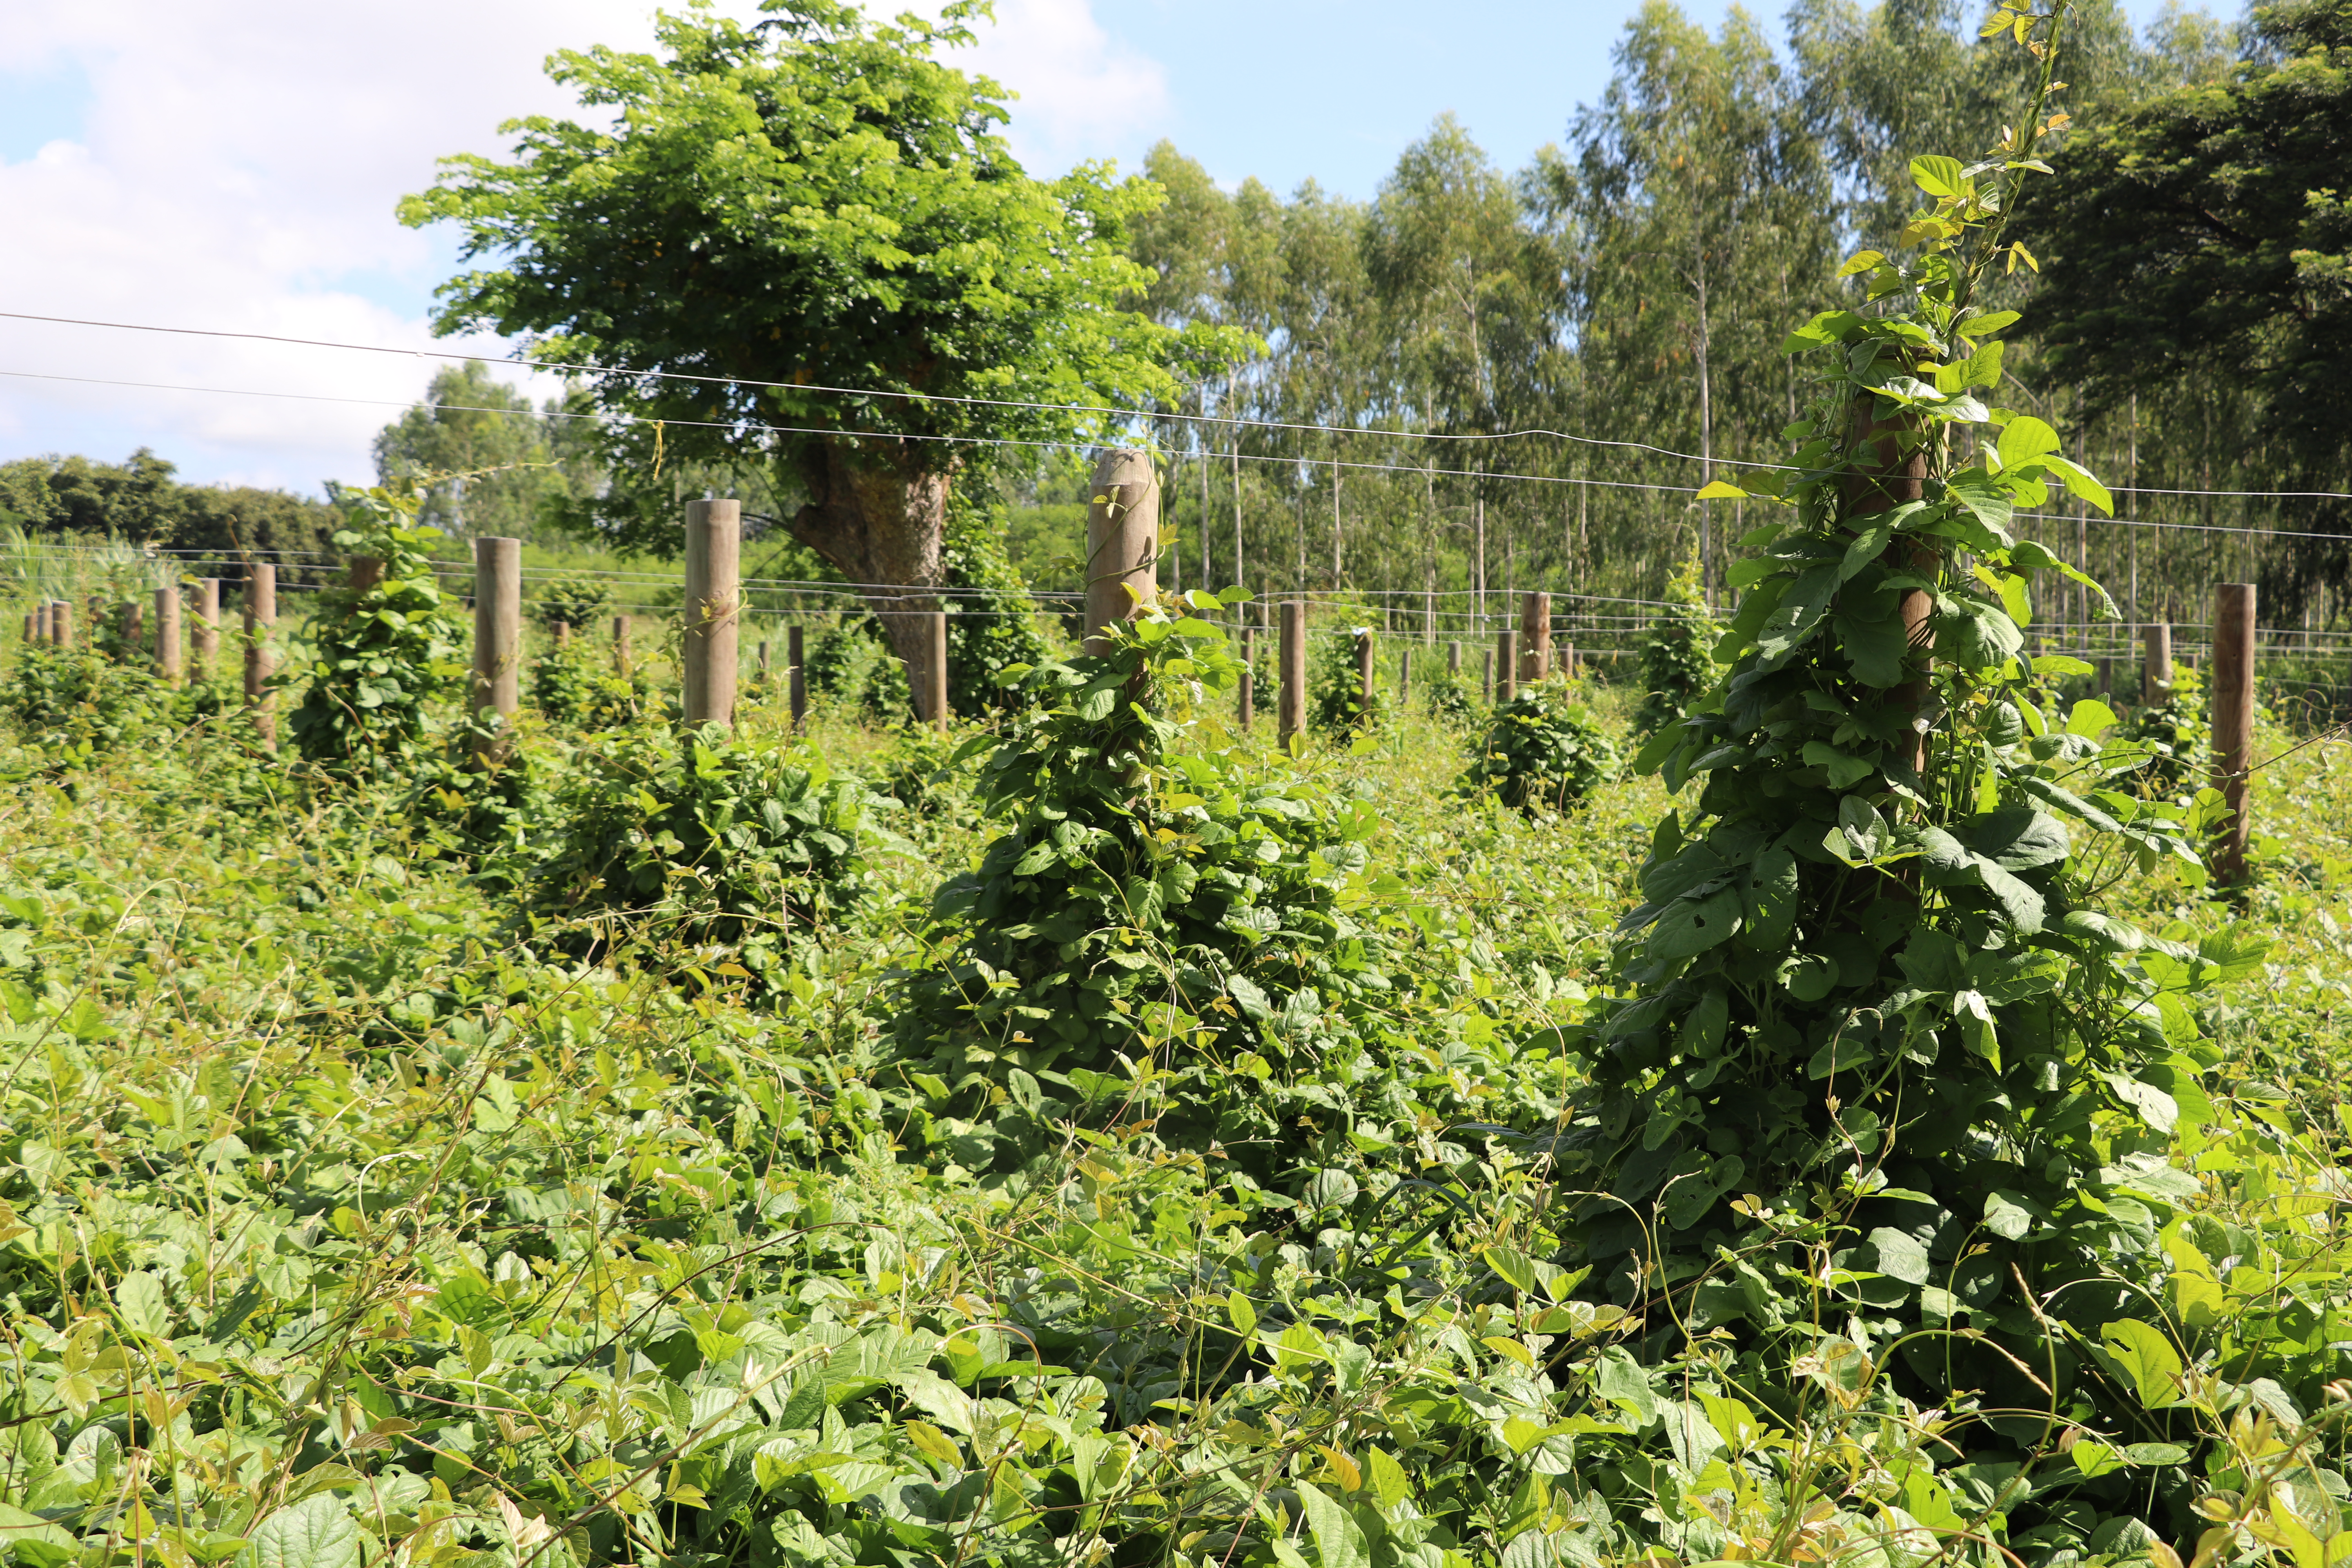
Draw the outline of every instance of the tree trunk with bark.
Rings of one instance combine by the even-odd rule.
[[[881,626],[894,651],[913,670],[921,668],[925,614],[942,607],[937,591],[943,584],[942,552],[946,509],[953,474],[937,470],[938,449],[929,443],[841,438],[825,441],[802,470],[809,499],[789,522],[790,532],[850,579]]]

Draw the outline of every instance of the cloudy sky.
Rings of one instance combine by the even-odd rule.
[[[640,48],[651,40],[646,0],[406,0],[399,6],[321,5],[316,0],[0,0],[0,311],[430,349],[430,294],[454,264],[449,238],[398,226],[394,203],[430,183],[437,156],[500,151],[499,121],[568,107],[540,68],[550,51],[597,43]],[[1286,191],[1310,175],[1348,195],[1369,196],[1402,147],[1449,110],[1507,166],[1561,136],[1576,105],[1601,90],[1612,41],[1636,0],[997,0],[998,22],[968,60],[1019,92],[1012,134],[1021,156],[1041,173],[1098,158],[1133,168],[1152,142],[1168,136],[1229,184],[1252,174]],[[322,479],[367,478],[369,438],[431,375],[430,360],[37,323],[0,317],[0,459],[57,450],[115,460],[149,445],[194,480],[259,483],[315,491]],[[90,382],[303,395],[271,398]],[[1719,0],[1686,6],[1713,25]]]

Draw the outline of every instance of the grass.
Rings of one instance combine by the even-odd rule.
[[[0,746],[0,989],[7,1044],[0,1058],[0,1549],[31,1564],[251,1563],[257,1568],[615,1562],[775,1564],[1150,1562],[1355,1568],[1623,1560],[1639,1538],[1670,1557],[1926,1563],[1908,1529],[1993,1561],[1965,1478],[1935,1483],[1933,1415],[1809,1389],[1739,1418],[1710,1405],[1676,1442],[1682,1483],[1640,1469],[1621,1439],[1727,1397],[1644,1379],[1617,1345],[1626,1328],[1544,1272],[1540,1160],[1504,1131],[1575,1090],[1555,1029],[1605,977],[1609,936],[1667,797],[1654,780],[1619,778],[1568,818],[1532,819],[1451,795],[1465,737],[1414,714],[1368,742],[1312,746],[1299,764],[1369,798],[1382,824],[1370,848],[1410,952],[1381,1096],[1332,1099],[1363,1159],[1290,1196],[1221,1178],[1214,1151],[1160,1145],[1144,1120],[1068,1126],[1046,1167],[987,1178],[906,1157],[910,1102],[887,1053],[897,976],[933,955],[929,896],[945,873],[976,862],[992,831],[953,778],[893,816],[877,900],[814,944],[769,994],[688,984],[658,939],[593,965],[562,959],[447,837],[367,799],[309,792],[222,725],[58,765],[31,741]],[[2234,1223],[2282,1204],[2311,1289],[2331,1292],[2341,1185],[2305,1181],[2279,1149],[2335,1144],[2352,1039],[2352,759],[2270,723],[2262,734],[2263,881],[2237,912],[2158,874],[2119,889],[2143,921],[2207,934],[2242,921],[2273,946],[2208,1021],[2229,1048],[2216,1082],[2269,1121],[2211,1132],[2208,1208]],[[887,784],[937,761],[925,744],[821,708],[806,742],[836,769]],[[551,775],[572,765],[571,738],[526,719],[523,751]],[[774,690],[753,692],[741,728],[782,733]],[[2224,1560],[2294,1552],[2249,1533]],[[2078,1552],[2130,1561],[2129,1539]]]

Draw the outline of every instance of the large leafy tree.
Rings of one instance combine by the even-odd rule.
[[[2032,213],[2050,253],[2042,289],[2030,313],[2063,375],[2083,382],[2098,402],[2111,405],[2168,382],[2196,379],[2249,387],[2264,406],[2258,423],[2297,488],[2339,490],[2352,441],[2342,390],[2352,373],[2352,0],[2296,0],[2254,11],[2255,54],[2230,78],[2167,93],[2076,142],[2055,165],[2057,177]],[[2342,532],[2352,520],[2342,501],[2306,500],[2304,524]],[[2279,559],[2304,574],[2324,559],[2306,550]],[[2324,561],[2340,577],[2347,558],[2341,550]]]
[[[1153,185],[1087,167],[1053,183],[1024,174],[996,131],[1005,116],[1001,89],[940,62],[940,49],[968,42],[976,3],[949,5],[937,24],[908,16],[883,26],[839,0],[767,0],[749,25],[698,11],[658,19],[659,54],[560,53],[550,71],[609,123],[536,117],[513,123],[515,159],[454,158],[434,188],[402,204],[404,222],[459,224],[467,257],[490,263],[445,285],[438,328],[535,334],[541,357],[603,366],[591,382],[606,413],[617,502],[605,514],[638,544],[676,542],[675,510],[628,502],[667,490],[677,461],[767,466],[791,481],[790,531],[854,582],[914,588],[891,599],[919,608],[942,579],[941,542],[950,484],[980,442],[1085,438],[1104,421],[1062,405],[1168,398],[1173,334],[1118,302],[1148,279],[1123,252],[1126,225],[1159,199]],[[885,617],[896,638],[916,636],[912,617]]]

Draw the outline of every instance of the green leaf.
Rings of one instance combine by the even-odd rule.
[[[1877,1271],[1915,1286],[1926,1284],[1930,1277],[1930,1263],[1925,1246],[1909,1234],[1883,1226],[1873,1229],[1866,1238],[1877,1252]]]
[[[2131,1381],[2143,1404],[2149,1408],[2162,1408],[2180,1403],[2182,1361],[2177,1349],[2159,1329],[2138,1320],[2124,1319],[2104,1325],[2100,1331],[2102,1342]]]
[[[1866,619],[1842,610],[1832,622],[1835,634],[1847,657],[1854,678],[1863,684],[1879,689],[1889,689],[1903,683],[1906,674],[1906,657],[1909,649],[1908,629],[1899,613]]]
[[[2168,1134],[2176,1129],[2179,1118],[2179,1106],[2173,1097],[2161,1089],[2120,1072],[2110,1072],[2104,1076],[2117,1096],[2137,1111],[2144,1122],[2156,1131]]]
[[[1883,253],[1874,250],[1864,250],[1855,254],[1841,266],[1835,276],[1841,279],[1866,271],[1883,264],[1885,259]]]
[[[1926,193],[1940,199],[1961,199],[1972,194],[1974,182],[1966,178],[1959,160],[1948,156],[1932,155],[1913,158],[1910,162],[1909,171],[1915,183]]]
[[[1718,479],[1710,482],[1694,493],[1693,500],[1706,500],[1717,499],[1742,500],[1748,498],[1748,492],[1726,481]]]
[[[2004,468],[2014,468],[2059,449],[2062,444],[2056,433],[2046,422],[2032,416],[2017,416],[2003,429],[1997,447],[1999,458]]]
[[[1795,916],[1800,888],[1798,869],[1792,851],[1778,847],[1759,856],[1750,870],[1748,889],[1743,912],[1750,945],[1768,949],[1784,940]]]
[[[1482,1249],[1482,1255],[1495,1272],[1521,1293],[1532,1293],[1536,1288],[1537,1277],[1533,1260],[1524,1253],[1507,1247],[1490,1246]]]
[[[1246,1339],[1255,1332],[1257,1319],[1254,1307],[1246,1296],[1236,1290],[1229,1293],[1226,1303],[1228,1319],[1235,1331]]]
[[[1876,770],[1874,763],[1851,756],[1820,741],[1809,741],[1801,749],[1801,760],[1809,764],[1822,766],[1827,773],[1831,787],[1842,791],[1872,775]]]
[[[1742,918],[1741,899],[1736,889],[1724,889],[1704,898],[1679,897],[1669,902],[1651,931],[1643,951],[1655,960],[1691,957],[1730,939],[1739,929]]]
[[[1990,858],[1979,853],[1973,858],[1984,886],[2002,909],[2012,925],[2022,934],[2032,934],[2042,930],[2047,905],[2040,893]]]
[[[1996,1190],[1987,1195],[1984,1209],[1985,1226],[1996,1235],[2011,1240],[2021,1239],[2032,1226],[2035,1217],[2013,1194]]]
[[[238,1559],[238,1568],[362,1568],[362,1535],[341,1500],[331,1493],[321,1492],[268,1516],[254,1530]]]
[[[2045,468],[2059,475],[2073,494],[2100,510],[2104,515],[2114,516],[2113,498],[2108,489],[2090,473],[2072,461],[2053,453],[2043,456],[2040,460]]]
[[[1347,1508],[1307,1481],[1296,1482],[1306,1521],[1317,1548],[1317,1568],[1370,1568],[1370,1551],[1364,1533]]]

